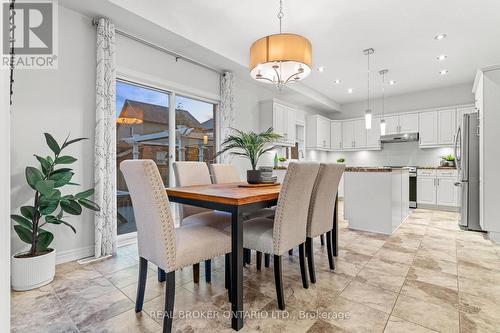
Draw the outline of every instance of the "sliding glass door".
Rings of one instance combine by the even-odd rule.
[[[123,80],[117,80],[116,84],[117,150],[117,235],[124,235],[136,231],[136,227],[131,200],[124,178],[119,169],[119,165],[123,160],[132,159],[152,159],[157,165],[165,185],[173,185],[171,167],[172,161],[203,161],[207,163],[213,162],[216,146],[216,116],[217,104],[199,99],[178,95],[173,92],[150,87]],[[173,115],[169,113],[169,108],[176,108]],[[170,133],[175,133],[175,140],[170,138]],[[170,148],[169,142],[175,145],[175,150]]]

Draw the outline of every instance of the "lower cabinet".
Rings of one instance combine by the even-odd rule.
[[[425,169],[423,170],[418,170],[417,181],[417,204],[429,206],[459,207],[459,199],[458,190],[455,184],[457,177],[456,170],[445,170]]]

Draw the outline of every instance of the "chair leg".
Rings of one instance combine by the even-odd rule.
[[[199,263],[193,265],[193,282],[197,284],[199,283],[200,268]]]
[[[330,270],[334,270],[335,268],[334,260],[333,257],[332,238],[332,232],[330,231],[326,233],[327,243],[327,247],[329,266]]]
[[[324,246],[324,234],[321,234],[320,237],[321,246]]]
[[[285,310],[285,304],[283,288],[282,271],[282,256],[278,255],[274,255],[274,269],[275,283],[277,296],[278,306],[280,310]]]
[[[314,260],[314,253],[313,249],[312,238],[307,237],[306,240],[306,251],[308,255],[308,267],[310,279],[311,283],[316,283],[315,267]]]
[[[299,254],[300,268],[303,286],[306,289],[310,288],[309,287],[309,283],[307,275],[305,259],[304,243],[303,243],[299,245]]]
[[[228,291],[228,294],[229,302],[231,302],[231,253],[227,253],[226,255],[225,253],[225,287]]]
[[[268,253],[264,254],[264,264],[267,269],[270,265],[270,254],[266,254]]]
[[[288,253],[289,255],[293,255],[293,248],[289,250]]]
[[[211,260],[209,259],[210,260],[205,260],[205,279],[207,283],[211,283]]]
[[[163,269],[159,268],[158,269],[158,281],[161,282],[165,282],[166,276],[165,271]]]
[[[175,271],[167,273],[166,291],[165,298],[164,318],[163,321],[163,333],[170,333],[172,330],[172,322],[174,314],[175,288]]]
[[[147,271],[148,261],[140,256],[139,269],[139,278],[138,283],[136,300],[135,311],[137,313],[141,312],[143,307],[145,290],[147,277]]]
[[[262,256],[262,252],[258,251],[256,251],[256,266],[257,270],[261,270]]]

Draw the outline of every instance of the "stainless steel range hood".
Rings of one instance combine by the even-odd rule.
[[[419,134],[417,133],[408,133],[404,134],[399,134],[387,135],[381,136],[381,142],[384,143],[392,143],[407,142],[418,141],[419,139]]]

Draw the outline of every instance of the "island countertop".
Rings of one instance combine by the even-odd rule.
[[[345,170],[345,172],[390,172],[394,169],[400,169],[402,168],[384,167],[346,167]]]

